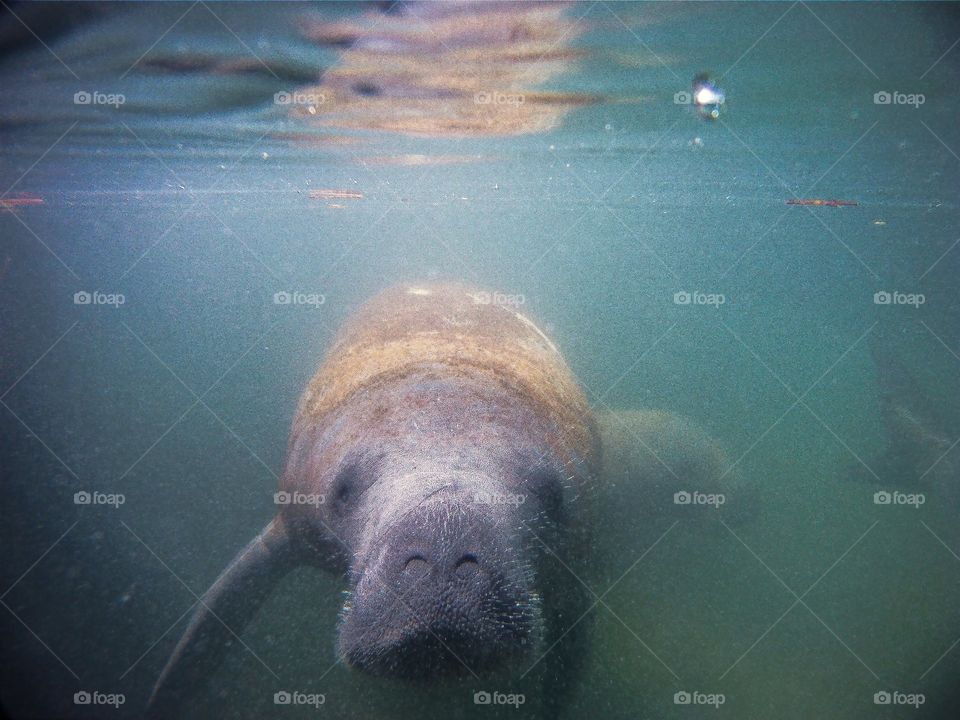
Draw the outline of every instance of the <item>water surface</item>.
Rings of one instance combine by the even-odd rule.
[[[613,557],[591,586],[600,595],[633,565],[592,613],[595,648],[569,717],[953,717],[958,710],[960,559],[957,459],[960,302],[956,286],[960,132],[955,121],[960,27],[949,7],[924,4],[574,4],[550,15],[554,27],[531,59],[489,64],[490,88],[444,64],[415,83],[364,85],[387,71],[368,62],[386,44],[403,64],[417,58],[395,38],[405,14],[368,4],[147,4],[108,6],[63,34],[30,16],[46,46],[27,41],[0,61],[0,192],[0,290],[3,300],[0,382],[3,431],[3,706],[15,717],[95,717],[97,709],[73,704],[78,690],[125,694],[116,716],[137,717],[196,597],[275,511],[272,498],[296,401],[343,319],[368,297],[392,283],[451,278],[522,296],[524,309],[554,338],[597,407],[661,408],[690,417],[723,443],[758,504],[756,516],[734,527],[654,512],[605,530],[597,546]],[[324,708],[283,708],[282,715],[331,717],[530,716],[532,709],[474,707],[470,688],[426,693],[370,682],[335,663],[333,635],[344,583],[303,570],[284,583],[242,638],[256,655],[237,646],[192,716],[273,717],[278,688],[325,693]],[[883,419],[884,391],[875,338],[917,381],[908,399],[923,432],[949,441],[931,473],[888,477],[884,450],[900,446]],[[712,71],[728,97],[717,122],[674,100],[703,69]],[[530,96],[530,103],[489,101],[481,122],[448,123],[455,101],[468,110],[477,91]],[[76,505],[74,493],[93,490],[125,496],[120,508]],[[875,705],[875,692],[922,693],[921,707]],[[924,494],[921,507],[875,504],[879,490]],[[676,692],[723,694],[720,708],[677,705]],[[876,304],[876,292],[923,295],[923,304]],[[677,304],[676,293],[723,295],[723,305]],[[76,304],[76,293],[123,295],[123,304]],[[282,292],[322,295],[323,304],[276,304]],[[923,95],[923,104],[875,103],[880,92]],[[76,104],[75,94],[123,95],[123,104]],[[787,205],[792,198],[856,202],[845,207]],[[353,93],[348,112],[335,113],[335,93]]]

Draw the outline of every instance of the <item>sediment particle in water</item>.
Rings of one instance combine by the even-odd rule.
[[[858,206],[858,201],[850,201],[830,199],[801,199],[795,198],[786,200],[787,205],[810,206],[822,206],[833,207]]]

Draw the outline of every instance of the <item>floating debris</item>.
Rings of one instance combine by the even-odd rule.
[[[340,189],[320,189],[318,190],[311,190],[308,194],[311,199],[364,199],[363,192]]]
[[[787,205],[810,206],[826,206],[831,207],[854,206],[858,206],[858,201],[851,201],[828,199],[798,199],[788,199],[786,202]]]
[[[413,154],[405,154],[401,155],[368,157],[359,159],[360,164],[386,166],[390,165],[403,166],[432,166],[462,164],[474,163],[485,159],[480,155],[435,155]]]
[[[720,107],[725,101],[725,94],[710,78],[709,73],[700,73],[693,78],[693,103],[701,117],[712,120],[718,119],[720,112]]]
[[[0,198],[0,210],[12,212],[18,207],[29,206],[42,205],[44,201],[43,197],[38,195],[23,193],[14,197]]]
[[[270,137],[280,140],[285,140],[300,145],[318,147],[340,146],[355,145],[363,143],[364,139],[358,136],[327,134],[322,134],[302,132],[276,132],[270,134]]]
[[[876,226],[884,226],[887,224],[886,220],[880,219],[875,219],[872,224]]]

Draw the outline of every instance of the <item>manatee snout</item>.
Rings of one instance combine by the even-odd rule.
[[[400,516],[374,541],[366,562],[354,569],[355,585],[343,613],[339,639],[339,651],[349,665],[371,674],[411,680],[426,680],[494,670],[529,652],[540,635],[540,610],[509,522],[504,515],[453,497],[443,497]]]

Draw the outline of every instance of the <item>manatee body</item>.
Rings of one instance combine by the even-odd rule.
[[[854,478],[906,493],[921,493],[933,495],[937,502],[951,508],[960,508],[960,455],[955,448],[960,429],[956,412],[944,398],[951,398],[951,393],[940,386],[935,390],[923,382],[916,371],[917,363],[911,360],[909,337],[882,326],[869,335],[869,345],[876,372],[880,415],[886,442],[882,453],[870,459],[869,466],[858,460],[852,471]]]
[[[625,512],[643,516],[655,515],[691,519],[714,515],[720,510],[725,521],[742,522],[757,513],[755,496],[744,492],[744,482],[736,463],[731,460],[724,448],[696,423],[676,414],[660,410],[597,411],[596,418],[602,443],[603,490],[601,512],[606,522],[616,516],[626,522]],[[642,483],[642,492],[637,492],[637,483]]]
[[[578,580],[593,563],[594,497],[605,476],[614,477],[620,505],[630,488],[641,488],[644,477],[661,478],[661,464],[682,466],[700,479],[719,476],[725,458],[715,444],[662,414],[629,416],[614,433],[609,415],[600,418],[611,438],[602,452],[598,423],[576,381],[556,347],[531,320],[511,307],[490,302],[491,295],[457,283],[398,286],[375,297],[347,321],[302,397],[292,428],[280,490],[286,502],[266,529],[243,550],[207,592],[156,685],[149,709],[154,716],[167,717],[197,692],[219,664],[234,633],[239,633],[281,578],[297,565],[312,565],[345,576],[348,588],[337,639],[338,656],[359,671],[415,683],[469,675],[479,679],[496,672],[523,676],[539,663],[546,715],[556,714],[576,681],[585,643],[590,596]],[[661,448],[655,458],[629,449],[638,442]],[[606,471],[599,465],[605,456],[618,466]],[[664,439],[673,429],[681,428],[676,440]]]
[[[438,674],[480,672],[542,644],[545,602],[535,586],[543,550],[533,533],[563,556],[585,543],[587,505],[576,501],[594,474],[598,440],[586,400],[556,348],[530,320],[510,308],[483,302],[486,296],[461,285],[398,287],[373,299],[343,328],[330,353],[304,393],[291,435],[283,487],[291,493],[322,493],[330,500],[319,507],[288,505],[282,517],[295,536],[319,548],[332,564],[349,573],[351,588],[340,628],[339,649],[352,666],[381,674],[430,677]]]

